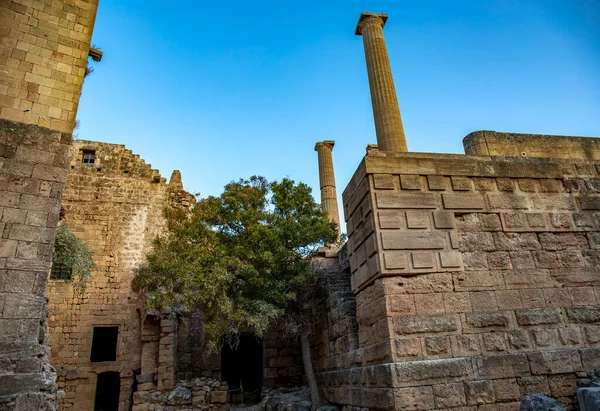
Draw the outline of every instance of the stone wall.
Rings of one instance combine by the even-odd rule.
[[[0,5],[0,69],[3,74],[0,83],[0,117],[14,121],[37,125],[47,128],[71,133],[74,125],[83,81],[98,4],[98,0],[66,0],[62,1],[50,0],[4,0]]]
[[[504,410],[518,409],[518,399],[527,392],[542,392],[559,398],[570,406],[577,374],[597,368],[600,363],[598,286],[600,282],[599,257],[600,163],[578,157],[573,159],[514,157],[486,157],[408,153],[382,153],[372,150],[364,159],[344,193],[344,208],[348,226],[352,287],[356,294],[361,366],[351,369],[343,367],[319,374],[327,397],[332,402],[376,409],[419,410],[423,409]]]
[[[2,213],[0,228],[3,232],[0,245],[0,328],[3,332],[0,338],[0,399],[3,409],[54,409],[54,373],[48,362],[47,319],[47,304],[44,293],[62,192],[66,177],[67,154],[81,90],[98,0],[41,1],[7,0],[0,2],[0,117],[0,206]]]
[[[174,188],[167,184],[157,171],[123,146],[89,141],[74,141],[70,151],[69,172],[62,202],[63,222],[94,251],[93,259],[96,264],[92,283],[82,295],[76,294],[69,280],[50,280],[48,290],[50,302],[50,344],[52,348],[52,364],[57,368],[59,385],[66,393],[61,403],[63,409],[84,410],[94,408],[97,374],[110,371],[119,371],[121,384],[120,399],[122,409],[127,407],[131,398],[135,374],[142,371],[142,345],[155,341],[160,349],[160,356],[166,356],[164,349],[171,348],[170,360],[172,364],[169,370],[163,369],[161,384],[173,386],[175,375],[174,337],[167,332],[169,318],[165,320],[153,341],[150,325],[142,336],[142,320],[147,324],[146,312],[130,286],[134,271],[151,249],[153,240],[164,227],[163,211],[173,197],[189,206],[194,198],[182,191],[180,178],[176,172]],[[117,358],[114,362],[90,362],[93,331],[96,326],[118,326]],[[83,163],[83,150],[95,154],[94,163]]]

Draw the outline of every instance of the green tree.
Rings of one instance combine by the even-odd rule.
[[[168,231],[156,240],[154,250],[147,258],[147,263],[139,268],[133,281],[134,289],[144,293],[149,308],[177,307],[185,312],[200,310],[204,313],[206,330],[215,348],[229,337],[248,331],[261,335],[292,307],[297,307],[306,287],[314,273],[309,259],[319,246],[336,240],[337,228],[335,223],[328,220],[314,200],[309,187],[286,178],[279,182],[268,182],[264,177],[255,177],[228,184],[220,196],[201,199],[192,210],[170,209],[166,211]],[[305,368],[311,387],[311,396],[316,386],[308,352],[308,334],[305,326],[301,339]],[[313,404],[319,404],[319,397],[313,397]]]

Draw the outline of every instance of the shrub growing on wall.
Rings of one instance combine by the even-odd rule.
[[[92,259],[93,252],[82,239],[73,234],[66,224],[58,227],[55,240],[53,257],[51,278],[58,279],[71,279],[76,294],[82,294],[91,282],[93,270],[96,266]]]

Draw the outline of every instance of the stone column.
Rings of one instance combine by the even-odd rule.
[[[318,154],[319,174],[320,179],[321,205],[324,212],[326,212],[331,220],[336,222],[338,226],[338,239],[340,235],[340,224],[336,190],[332,156],[332,152],[335,142],[330,140],[327,140],[322,142],[318,142],[315,146],[315,150]]]
[[[387,19],[387,15],[363,12],[360,17],[355,30],[355,35],[362,35],[368,74],[377,140],[379,150],[384,151],[404,152],[408,151],[401,117],[383,32],[383,28]]]

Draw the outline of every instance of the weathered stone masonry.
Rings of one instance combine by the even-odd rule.
[[[0,406],[9,410],[53,409],[56,388],[53,371],[48,362],[49,354],[46,327],[47,307],[45,288],[55,230],[58,219],[61,195],[66,178],[67,155],[74,123],[98,4],[97,0],[40,1],[20,0],[0,1],[0,204],[2,237],[0,241],[0,379]]]
[[[64,217],[62,221],[94,251],[93,257],[97,267],[93,275],[93,281],[82,296],[76,295],[69,280],[50,280],[48,291],[50,302],[50,343],[52,350],[52,363],[57,369],[59,387],[67,393],[61,401],[61,409],[86,410],[94,408],[98,374],[109,371],[119,371],[121,384],[120,403],[124,409],[128,408],[136,372],[145,374],[161,388],[173,388],[175,376],[175,327],[170,316],[148,316],[131,287],[134,270],[152,248],[152,242],[165,226],[163,212],[167,205],[190,206],[194,201],[193,196],[183,191],[180,173],[175,171],[168,185],[158,172],[122,145],[83,141],[74,141],[70,151],[70,167],[62,203]],[[94,327],[118,326],[117,361],[93,363],[89,361]],[[94,163],[82,163],[83,152],[94,152]],[[159,371],[159,366],[164,366],[156,383],[153,378]]]
[[[478,132],[465,138],[465,147],[481,147],[484,137],[525,142],[518,147],[521,157],[503,157],[499,147],[493,156],[368,152],[344,193],[344,208],[348,229],[352,287],[356,294],[361,366],[319,374],[329,401],[377,409],[446,409],[450,408],[507,410],[518,409],[518,399],[526,392],[540,392],[558,397],[566,404],[575,392],[575,374],[600,367],[600,304],[600,225],[600,158],[596,155],[597,139],[572,138],[568,142],[577,148],[572,159],[534,157],[542,136]]]

